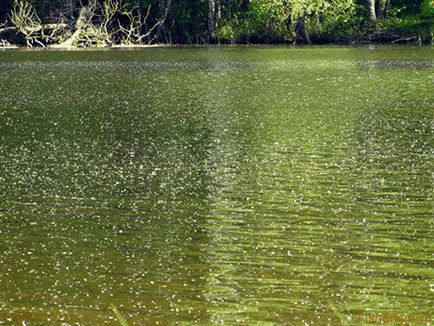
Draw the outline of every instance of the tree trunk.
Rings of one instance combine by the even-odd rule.
[[[160,20],[161,24],[165,24],[164,23],[168,16],[168,14],[170,10],[171,6],[171,1],[173,0],[168,0],[166,1],[160,1],[160,9],[163,14],[162,18]]]
[[[209,42],[213,40],[215,37],[215,31],[218,25],[221,16],[220,9],[220,1],[218,0],[209,0],[208,5],[209,3],[208,22],[208,36]]]
[[[293,42],[295,44],[305,44],[309,43],[309,40],[308,35],[306,29],[305,19],[304,16],[300,16],[297,20],[295,24],[295,28],[296,36]]]
[[[66,48],[72,47],[80,35],[81,34],[84,23],[86,12],[86,7],[82,7],[80,10],[78,19],[77,19],[74,33],[73,33],[70,37],[60,44],[54,45],[51,46],[53,47]]]
[[[158,27],[158,31],[155,36],[151,39],[149,35],[148,40],[148,44],[150,44],[154,39],[160,35],[166,39],[166,43],[172,44],[171,40],[170,29],[166,28],[166,24],[165,23],[169,14],[169,13],[171,6],[171,1],[173,0],[168,0],[165,2],[162,0],[159,1],[159,6],[160,12],[163,12],[163,16],[160,20],[160,23]]]
[[[390,2],[390,0],[378,0],[377,7],[376,18],[378,19],[382,19],[386,18],[387,14],[387,10],[389,6]]]
[[[366,0],[367,9],[369,14],[370,22],[371,20],[372,26],[374,26],[375,28],[377,17],[376,18],[375,0]]]

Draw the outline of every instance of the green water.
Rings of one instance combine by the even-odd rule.
[[[372,46],[368,47],[245,47],[149,49],[134,51],[2,51],[0,59],[0,325],[119,325],[113,306],[129,325],[362,325],[378,314],[418,318],[434,318],[434,208],[433,204],[434,104],[434,47],[402,47]]]

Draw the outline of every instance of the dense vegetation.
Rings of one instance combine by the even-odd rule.
[[[126,45],[160,43],[175,44],[236,43],[326,43],[379,42],[397,43],[418,42],[432,42],[434,27],[434,0],[234,0],[51,0],[2,0],[0,4],[0,44],[16,43],[31,46],[44,46],[52,44],[66,46],[110,46],[116,44]]]

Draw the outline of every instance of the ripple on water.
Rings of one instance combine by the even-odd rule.
[[[378,313],[423,314],[431,310],[433,256],[432,183],[433,96],[427,86],[432,82],[431,60],[373,60],[370,52],[366,60],[341,58],[339,63],[310,55],[295,60],[292,53],[279,48],[279,59],[195,60],[50,61],[0,62],[0,92],[4,94],[0,117],[0,279],[0,323],[116,324],[112,303],[131,325],[155,324],[299,324],[320,325],[344,323],[359,314]],[[256,57],[264,52],[252,49]]]

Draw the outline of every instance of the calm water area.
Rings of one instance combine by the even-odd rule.
[[[372,45],[347,47],[237,46],[78,51],[0,51],[0,325],[121,325],[111,307],[115,306],[129,325],[361,325],[388,322],[383,318],[414,318],[412,325],[427,325],[434,314],[434,47]]]

